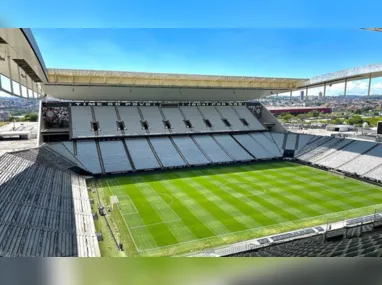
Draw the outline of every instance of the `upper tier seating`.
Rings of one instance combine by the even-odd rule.
[[[232,108],[235,110],[239,117],[245,120],[248,124],[248,128],[251,130],[261,131],[262,130],[266,130],[265,128],[260,122],[251,112],[246,106],[233,106]]]
[[[55,167],[47,156],[39,156],[33,161],[23,157],[9,153],[0,157],[0,206],[2,210],[0,214],[0,256],[19,257],[61,257],[66,256],[95,257],[100,255],[92,214],[85,181],[82,177]]]
[[[185,118],[190,121],[192,128],[193,132],[210,132],[212,128],[207,127],[199,110],[196,106],[181,106],[183,107],[179,107]]]
[[[147,121],[148,125],[148,132],[151,134],[162,134],[169,133],[169,131],[165,126],[163,122],[164,120],[163,116],[161,114],[159,107],[155,106],[145,106],[143,107],[138,107],[141,111],[143,119],[143,120]]]
[[[74,138],[87,137],[91,137],[95,135],[91,128],[91,123],[93,120],[92,114],[91,107],[84,107],[72,106],[71,109],[71,119],[72,135]]]
[[[120,119],[124,122],[125,128],[125,134],[136,135],[143,135],[147,133],[142,126],[141,123],[142,118],[141,117],[138,108],[134,106],[130,106],[124,107],[121,106],[117,107],[118,113],[119,111]]]
[[[253,130],[258,131],[267,130],[246,106],[176,106],[172,107],[162,106],[71,106],[72,138],[97,137],[155,135],[174,133],[179,134],[210,132],[251,131]],[[99,125],[91,125],[97,121]]]
[[[171,132],[174,133],[188,133],[192,132],[192,129],[187,127],[184,121],[184,118],[178,107],[162,107],[162,111],[164,115],[165,119],[169,121],[171,125]]]
[[[122,135],[121,131],[119,130],[118,129],[117,122],[118,120],[116,112],[115,107],[109,106],[96,106],[98,107],[93,107],[96,121],[98,121],[99,125],[99,129],[98,132],[99,136],[118,136]]]
[[[240,119],[240,118],[233,108],[232,106],[217,106],[214,108],[216,108],[223,118],[227,119],[231,126],[230,127],[231,130],[240,131],[247,131],[251,129],[243,123]]]
[[[212,126],[211,129],[215,131],[227,131],[231,130],[229,126],[227,126],[223,123],[221,115],[218,112],[214,106],[200,106],[198,107],[204,119],[205,119],[209,120]]]

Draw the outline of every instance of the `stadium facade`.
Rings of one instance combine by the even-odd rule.
[[[303,90],[308,94],[309,88],[324,86],[324,97],[327,85],[346,81],[382,76],[382,65],[372,65],[328,74],[308,79],[216,76],[52,69],[47,69],[30,29],[0,29],[1,55],[1,90],[11,95],[40,101],[38,145],[30,150],[8,153],[0,157],[1,204],[4,210],[0,218],[0,254],[4,256],[101,256],[98,242],[105,237],[96,229],[94,220],[104,219],[109,227],[115,202],[138,253],[157,248],[160,239],[150,244],[150,238],[142,239],[135,232],[145,227],[139,219],[143,219],[131,198],[114,194],[102,198],[97,190],[101,178],[145,172],[161,172],[179,168],[190,169],[224,164],[241,165],[273,161],[293,160],[299,163],[334,172],[338,175],[347,176],[378,184],[382,182],[382,146],[376,142],[355,141],[341,138],[289,133],[259,101],[248,101],[273,94]],[[317,226],[308,229],[256,240],[240,249],[242,251],[308,235],[344,236],[344,226],[337,232]],[[364,219],[349,221],[348,227],[369,225],[372,231],[380,225],[381,214],[376,213]],[[162,219],[159,224],[178,222],[183,219],[172,210],[167,213],[170,217],[168,221],[160,213],[167,205],[155,208]],[[116,247],[122,251],[124,246],[121,239],[111,230]],[[359,200],[359,206],[373,206],[372,201]],[[371,251],[357,251],[357,255],[365,255],[378,249]],[[232,249],[217,255],[233,255]],[[136,219],[133,226],[125,218]],[[318,249],[324,253],[324,245]],[[158,194],[155,199],[162,200]]]

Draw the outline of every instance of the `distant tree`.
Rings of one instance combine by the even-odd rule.
[[[338,125],[343,124],[344,120],[339,118],[335,118],[331,120],[330,121],[331,124],[335,124]]]
[[[361,114],[362,113],[361,109],[356,109],[358,110],[354,110],[354,114]]]
[[[312,117],[319,117],[320,116],[320,112],[316,110],[314,110],[310,113],[312,113]]]
[[[31,113],[26,115],[25,115],[23,119],[23,121],[36,122],[37,122],[38,118],[38,114],[36,113]]]
[[[282,118],[284,121],[289,122],[295,117],[291,114],[287,113],[283,115]]]
[[[348,124],[353,125],[359,126],[365,121],[359,116],[353,116],[348,120]]]

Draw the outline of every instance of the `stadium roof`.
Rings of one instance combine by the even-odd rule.
[[[382,64],[377,64],[354,68],[314,77],[310,79],[231,76],[179,74],[128,72],[116,71],[88,70],[58,69],[47,69],[32,33],[29,29],[0,29],[0,60],[4,63],[0,64],[0,74],[20,84],[0,84],[0,90],[19,97],[36,98],[45,95],[63,100],[96,101],[176,101],[251,100],[274,94],[342,82],[348,80],[355,80],[382,76]],[[372,30],[382,30],[382,28],[368,28]]]
[[[252,77],[201,75],[154,73],[129,72],[113,71],[81,70],[52,69],[48,69],[49,81],[46,85],[47,93],[55,97],[73,100],[162,100],[177,100],[181,101],[196,100],[247,100],[257,98],[268,95],[272,92],[277,93],[284,92],[296,87],[307,79]],[[220,92],[216,92],[219,88]]]
[[[241,76],[198,75],[194,74],[181,74],[159,73],[128,72],[118,71],[84,70],[62,69],[48,69],[49,79],[49,83],[56,84],[54,83],[89,84],[110,84],[133,85],[162,86],[198,87],[210,87],[233,88],[262,88],[266,87],[285,88],[294,88],[307,79],[285,78],[253,77]]]

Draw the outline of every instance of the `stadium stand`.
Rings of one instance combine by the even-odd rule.
[[[72,106],[71,109],[72,134],[72,137],[75,138],[88,137],[92,137],[95,135],[92,129],[91,128],[91,122],[93,122],[92,111],[91,107],[81,106],[82,107],[76,106]]]
[[[104,166],[105,168],[105,172],[109,173],[118,172],[124,172],[131,171],[132,167],[130,163],[122,141],[118,140],[113,141],[103,141],[99,142],[101,152]]]
[[[357,256],[374,257],[382,256],[382,234],[380,230],[378,231],[366,232],[360,237],[357,236],[347,239],[328,241],[325,240],[323,234],[315,236],[269,246],[264,247],[257,249],[230,255],[232,257],[353,257]]]
[[[232,108],[237,112],[238,116],[242,119],[247,123],[250,130],[259,131],[266,130],[265,128],[259,121],[250,111],[246,106],[233,106]]]
[[[270,133],[280,152],[283,153],[283,144],[285,136],[285,134],[284,133],[280,133],[272,132]]]
[[[51,159],[63,159],[58,156],[35,155],[35,151],[28,155],[27,150],[22,153],[8,153],[0,157],[0,182],[1,188],[0,205],[2,210],[0,214],[0,256],[19,257],[29,257],[100,256],[85,180],[80,176],[62,169],[57,168]]]
[[[77,157],[83,166],[84,165],[91,173],[95,174],[99,174],[102,173],[98,152],[96,144],[94,140],[89,140],[87,141],[78,141],[77,144]]]
[[[231,130],[229,126],[225,125],[223,121],[221,116],[214,106],[198,106],[199,110],[205,120],[208,120],[211,125],[211,129],[214,131],[229,131]]]
[[[139,112],[138,108],[134,106],[118,106],[117,108],[120,118],[124,125],[125,135],[143,135],[147,133],[145,129],[142,127],[141,123],[142,119]]]
[[[142,114],[143,120],[148,123],[147,124],[148,128],[148,132],[151,134],[162,134],[169,133],[169,129],[165,128],[164,122],[163,124],[164,119],[160,112],[159,107],[155,106],[145,106],[143,107],[138,107]]]
[[[148,142],[146,138],[133,138],[129,139],[125,139],[125,141],[130,153],[135,166],[135,169],[139,170],[152,169],[156,169],[161,167]]]
[[[171,132],[174,133],[191,133],[192,129],[191,128],[186,126],[184,117],[178,107],[162,107],[162,111],[164,115],[165,119],[169,121],[171,126]]]
[[[193,137],[196,142],[211,160],[211,161],[215,163],[224,162],[231,162],[234,160],[228,156],[210,135],[195,135]]]
[[[360,141],[354,141],[343,148],[338,149],[329,155],[327,155],[323,158],[315,161],[315,163],[324,166],[331,168],[337,168],[343,164],[360,155],[367,151],[376,144],[375,143]]]
[[[286,150],[295,150],[296,148],[297,135],[293,133],[288,133],[287,135],[287,139],[285,147]]]
[[[155,137],[149,139],[152,145],[154,150],[162,163],[163,167],[168,167],[185,166],[186,164],[172,143],[172,141],[167,137]]]
[[[210,132],[211,128],[207,126],[203,119],[199,110],[196,106],[181,106],[180,109],[185,119],[189,121],[191,125],[192,131],[196,133],[205,132]]]
[[[96,121],[99,122],[99,126],[98,135],[101,136],[118,136],[122,135],[121,131],[119,130],[118,129],[117,122],[118,120],[116,112],[115,107],[109,106],[95,106],[97,107],[93,107]]]
[[[234,138],[253,156],[258,160],[271,158],[272,157],[270,153],[260,144],[255,140],[248,134],[239,134],[237,135],[233,135]]]
[[[213,137],[216,141],[227,154],[236,161],[247,161],[255,159],[244,149],[229,135],[213,135]]]
[[[376,168],[382,164],[382,145],[375,144],[375,147],[371,149],[367,152],[346,163],[339,167],[339,170],[346,171],[344,172],[354,173],[359,175],[363,175],[368,172]]]
[[[173,137],[173,140],[176,145],[181,152],[188,163],[190,165],[201,165],[208,164],[211,162],[210,161],[194,142],[191,137],[187,136],[175,136],[177,137]]]
[[[275,142],[270,140],[263,134],[265,133],[250,133],[250,136],[264,148],[269,154],[270,155],[266,157],[269,158],[279,158],[283,156],[283,155],[277,147],[278,146],[274,143]]]
[[[249,127],[244,124],[240,119],[238,115],[232,107],[233,106],[216,106],[217,111],[218,111],[222,118],[226,119],[229,122],[231,130],[238,131],[246,131],[250,130]]]

